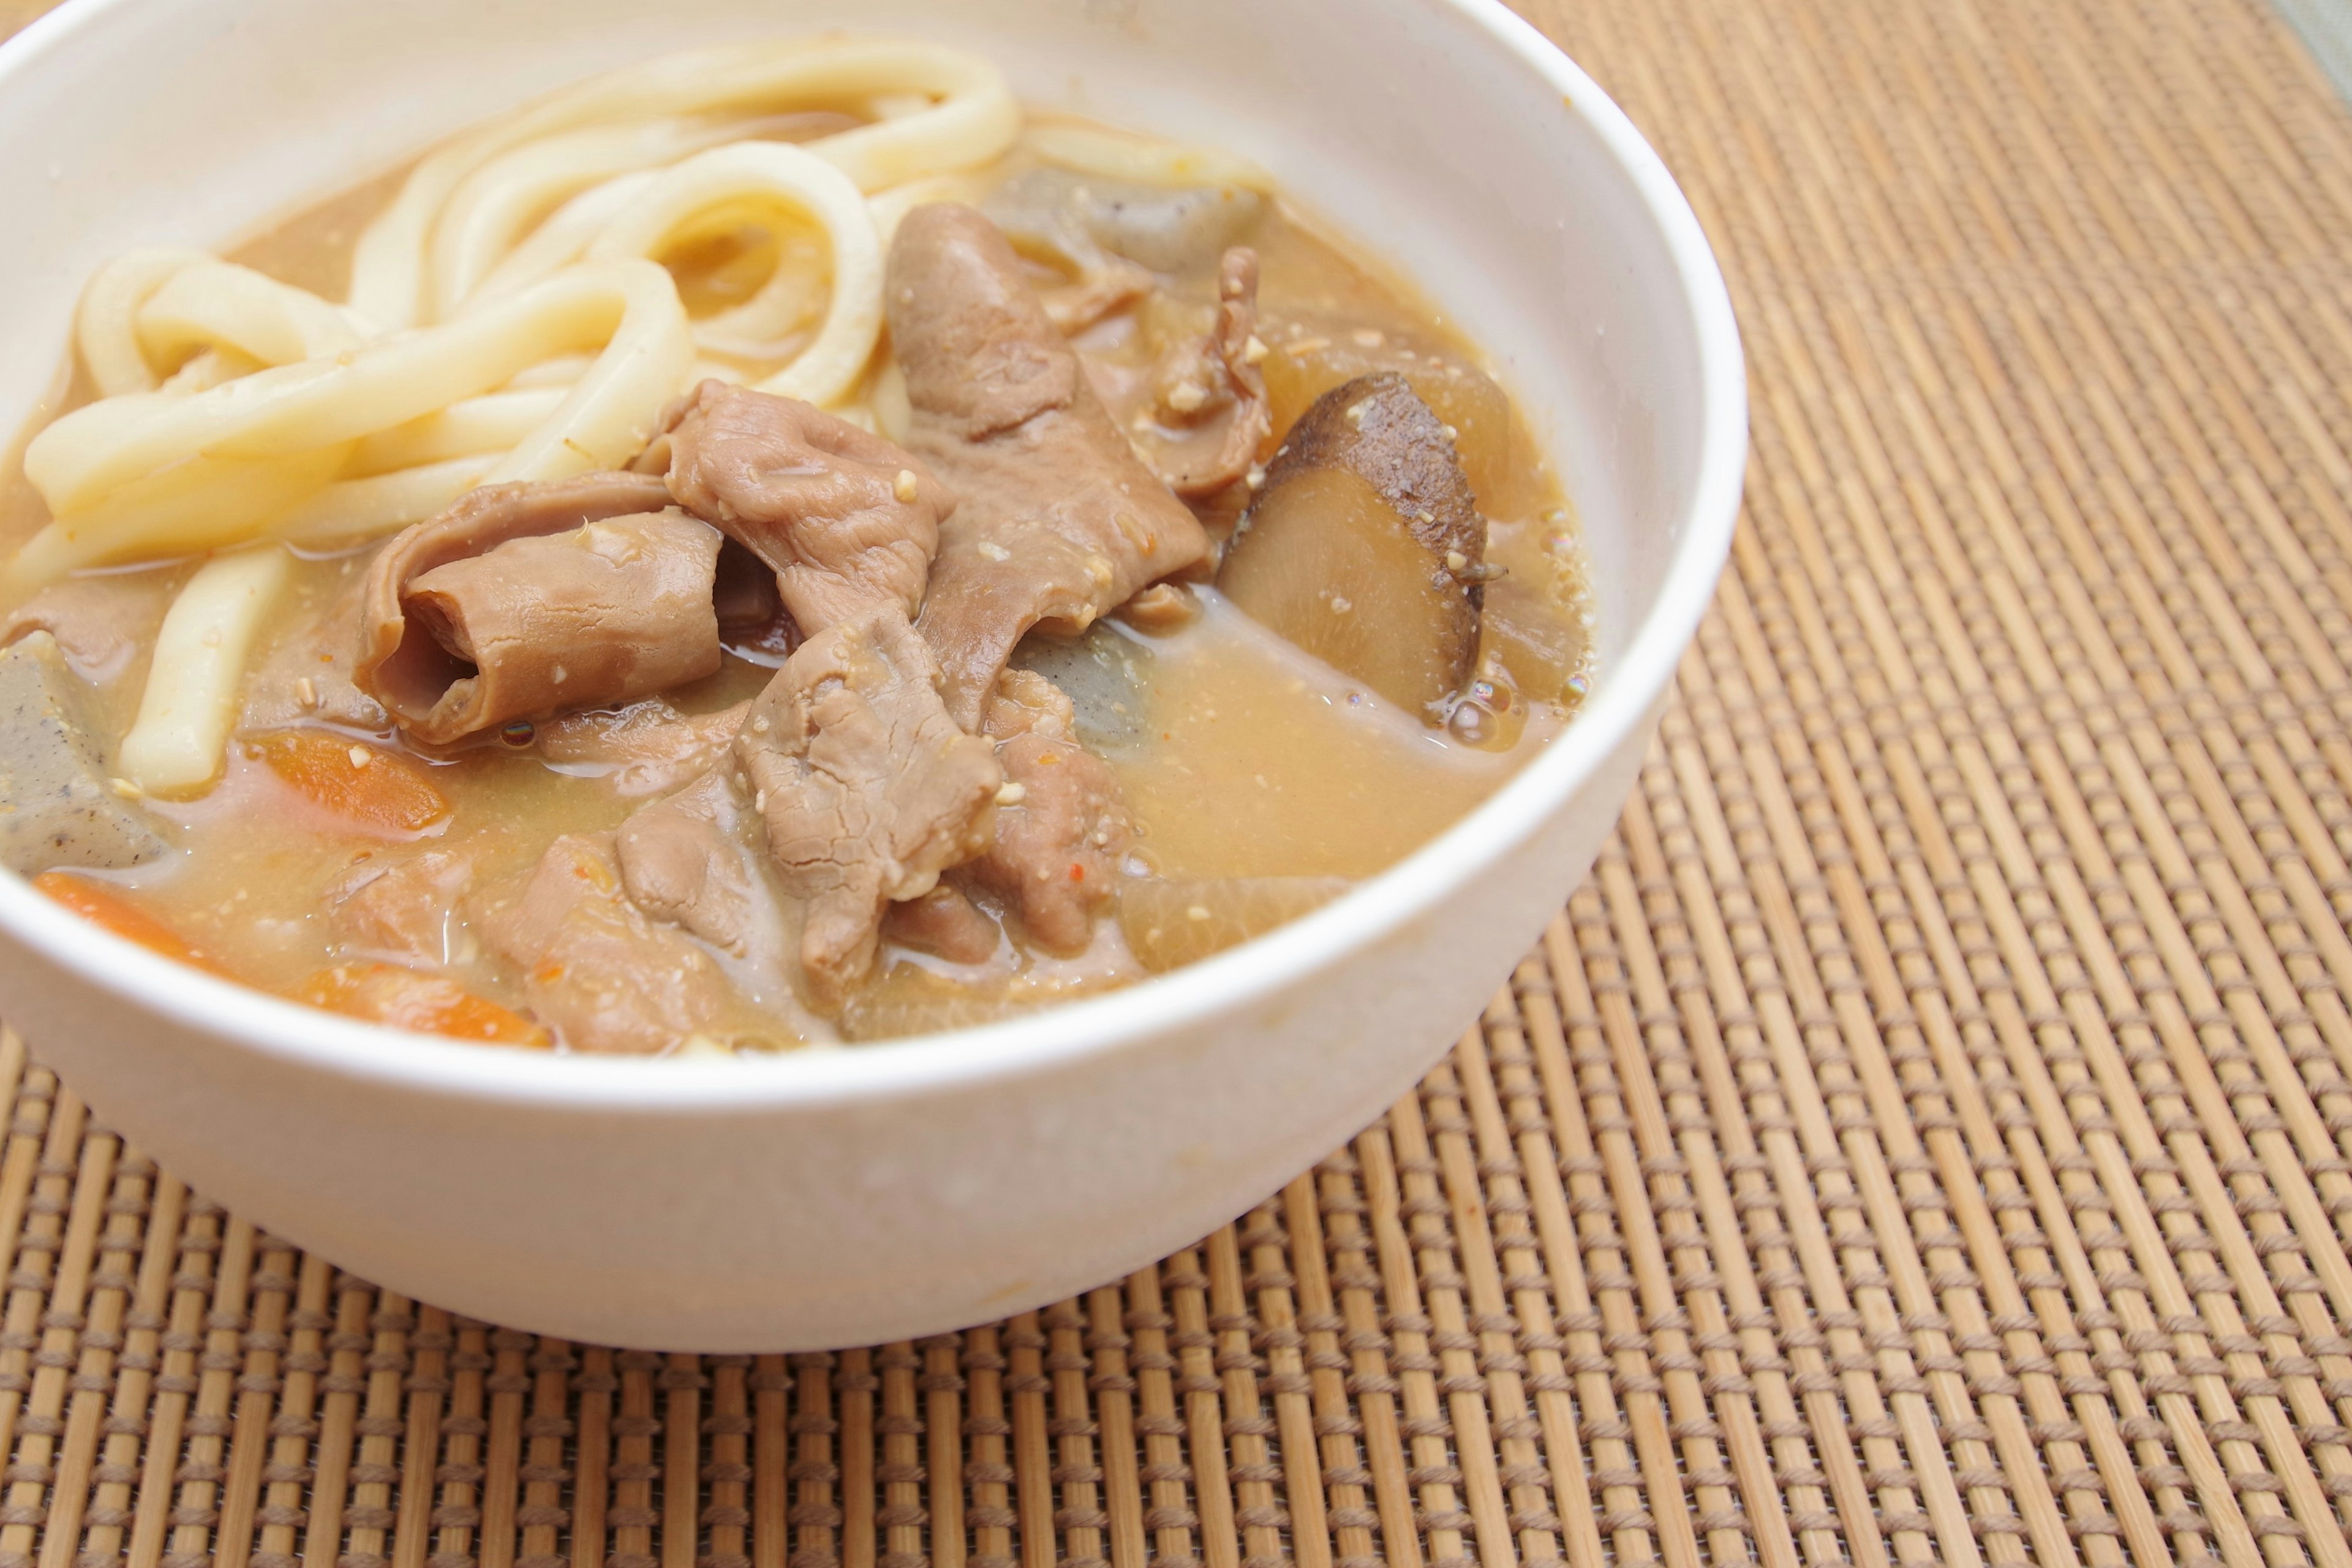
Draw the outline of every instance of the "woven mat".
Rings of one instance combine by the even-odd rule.
[[[8,1450],[0,1563],[536,1568],[1109,1563],[1326,1564],[2071,1563],[2350,1568],[2352,876],[2352,124],[2289,35],[2252,0],[1555,0],[1538,14],[1654,135],[1724,254],[1748,338],[1758,416],[1748,514],[1727,583],[1621,832],[1515,981],[1414,1097],[1257,1210],[1151,1270],[1039,1313],[925,1343],[782,1359],[617,1354],[474,1324],[373,1289],[206,1205],[106,1133],[11,1040],[0,1053],[15,1118],[0,1159],[0,1447]]]

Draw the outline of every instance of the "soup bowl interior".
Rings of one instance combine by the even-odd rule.
[[[1727,549],[1745,449],[1744,382],[1727,300],[1697,226],[1657,161],[1599,90],[1517,19],[1483,0],[1364,0],[1345,8],[1248,0],[403,0],[358,7],[281,0],[75,0],[0,50],[0,195],[19,241],[0,253],[0,418],[21,424],[56,396],[77,291],[99,263],[142,244],[225,247],[473,121],[588,73],[698,44],[835,27],[921,37],[987,53],[1026,100],[1235,151],[1267,167],[1310,209],[1409,277],[1479,346],[1566,478],[1591,559],[1600,680],[1582,714],[1491,801],[1410,859],[1308,920],[1172,976],[1011,1024],[893,1044],[738,1062],[587,1059],[456,1046],[339,1020],[208,979],[89,929],[0,873],[0,1006],[100,1117],[211,1197],[386,1286],[494,1321],[591,1341],[699,1351],[795,1350],[938,1332],[1095,1285],[1192,1239],[1263,1196],[1402,1093],[1476,1011],[1582,873],[1618,811]]]

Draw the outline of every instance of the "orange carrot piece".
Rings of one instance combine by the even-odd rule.
[[[548,1031],[506,1008],[475,994],[446,977],[381,963],[337,965],[313,974],[290,994],[298,1002],[367,1021],[466,1040],[543,1047],[552,1044]]]
[[[225,976],[227,973],[209,955],[197,949],[167,924],[121,895],[97,882],[54,869],[37,876],[32,882],[36,889],[102,929],[159,954]]]
[[[421,765],[398,753],[322,731],[286,731],[268,734],[248,744],[248,753],[257,756],[295,791],[329,812],[366,827],[387,832],[415,833],[448,817],[452,807]]]

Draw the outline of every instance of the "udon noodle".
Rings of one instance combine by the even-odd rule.
[[[595,78],[467,134],[423,159],[359,241],[342,303],[186,248],[136,251],[101,268],[84,291],[74,340],[98,400],[57,420],[26,447],[24,468],[54,518],[12,563],[10,586],[19,594],[78,570],[266,544],[335,552],[425,519],[480,483],[556,478],[623,464],[645,443],[666,403],[710,374],[809,402],[869,426],[886,227],[915,202],[939,198],[953,174],[997,160],[1022,132],[1023,117],[1000,72],[985,59],[927,44],[858,39],[753,43],[698,51]],[[169,790],[215,773],[242,653],[268,608],[276,577],[249,554],[225,555],[189,582],[165,637],[192,665],[159,677],[122,751],[126,778],[142,789]],[[781,236],[768,275],[738,301],[692,318],[661,258],[698,242],[762,226]]]

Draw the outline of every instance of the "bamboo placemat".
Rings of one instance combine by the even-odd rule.
[[[1547,0],[1537,15],[1629,107],[1685,183],[1730,271],[1754,365],[1755,464],[1735,565],[1618,837],[1516,979],[1414,1097],[1265,1205],[1154,1268],[1047,1310],[937,1341],[793,1358],[664,1357],[533,1340],[376,1291],[196,1199],[105,1131],[9,1038],[0,1055],[15,1117],[0,1156],[1,1565],[481,1568],[939,1568],[1076,1562],[1498,1568],[1527,1562],[2351,1564],[2352,940],[2352,124],[2288,34],[2252,0]]]

